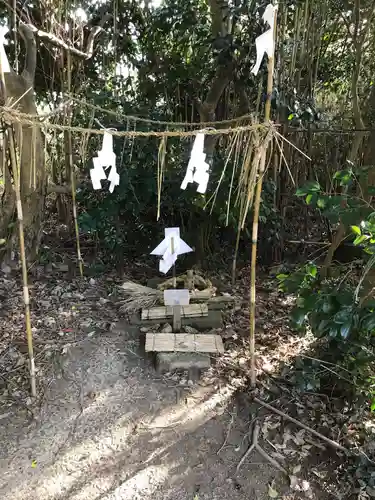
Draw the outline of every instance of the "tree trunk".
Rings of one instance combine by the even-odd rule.
[[[43,134],[38,126],[13,122],[17,151],[20,180],[20,186],[24,217],[25,243],[27,251],[27,258],[30,262],[35,259],[40,246],[47,180],[45,164],[45,156]],[[21,75],[14,72],[4,74],[7,99],[6,106],[13,106],[18,112],[36,115],[37,111],[33,87],[36,61],[36,43],[32,33],[26,26],[20,25],[20,31],[26,46],[26,58],[25,67]],[[12,247],[12,232],[17,226],[10,224],[15,218],[15,198],[14,187],[10,178],[6,185],[0,208],[0,237],[4,237],[7,242],[7,250]],[[4,143],[4,150],[5,162],[9,164],[8,149]]]

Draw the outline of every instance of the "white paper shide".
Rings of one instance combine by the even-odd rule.
[[[266,53],[269,58],[273,57],[275,44],[274,35],[275,13],[277,9],[277,5],[268,4],[262,17],[264,21],[270,26],[270,29],[265,32],[258,37],[257,37],[255,42],[256,46],[256,51],[257,55],[255,64],[251,71],[255,75],[257,75],[265,53]]]
[[[151,255],[156,255],[163,256],[159,263],[159,271],[165,274],[170,270],[177,260],[177,256],[186,253],[192,252],[194,250],[188,246],[180,237],[180,227],[176,227],[172,228],[165,228],[165,237],[163,241],[151,252]]]
[[[101,180],[108,179],[103,168],[109,168],[111,169],[108,176],[110,183],[109,189],[110,193],[113,193],[114,187],[119,185],[119,175],[116,169],[116,156],[113,150],[113,136],[109,132],[105,131],[103,137],[102,149],[98,151],[97,157],[93,157],[93,162],[94,168],[90,170],[90,175],[94,190],[101,189]]]
[[[206,192],[209,176],[209,165],[206,161],[206,155],[204,152],[204,132],[200,131],[196,137],[192,149],[185,177],[181,185],[181,189],[185,190],[188,183],[196,182],[198,185],[197,192],[202,194]]]

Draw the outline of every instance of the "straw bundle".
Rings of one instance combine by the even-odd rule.
[[[125,292],[126,296],[125,300],[121,301],[121,305],[120,310],[121,313],[130,314],[137,312],[143,308],[150,308],[163,299],[163,293],[162,291],[151,288],[130,281],[126,281],[119,287]]]

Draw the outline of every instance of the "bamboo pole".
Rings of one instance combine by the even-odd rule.
[[[78,221],[76,205],[76,193],[75,178],[73,158],[72,147],[72,138],[71,131],[67,130],[67,136],[68,156],[71,186],[72,206],[73,219],[75,229],[76,243],[76,247],[78,263],[81,278],[83,276],[83,261],[81,253],[80,245],[80,241]],[[68,95],[72,94],[71,93],[71,55],[69,51],[67,53],[67,68],[68,80],[67,84],[68,90]],[[71,126],[72,116],[72,111],[71,104],[68,104],[67,111],[68,125]]]
[[[19,237],[20,253],[22,268],[23,291],[25,312],[25,321],[29,360],[29,367],[31,391],[32,397],[36,397],[36,376],[34,355],[32,331],[31,326],[30,300],[28,284],[28,277],[26,257],[25,247],[24,230],[22,202],[20,184],[20,164],[18,163],[12,126],[6,126],[7,136],[9,147],[10,160],[16,198],[17,214],[19,230]],[[6,89],[1,57],[0,60],[1,102],[5,105],[6,101]]]
[[[254,210],[252,232],[251,274],[250,279],[250,330],[249,334],[250,348],[250,364],[251,386],[255,388],[256,380],[255,355],[255,320],[256,298],[256,269],[257,249],[259,214],[263,179],[265,168],[268,142],[266,141],[259,164],[258,177],[258,184],[257,182],[254,204]],[[271,99],[273,87],[274,57],[274,53],[268,60],[267,94],[265,106],[265,122],[266,124],[270,121]],[[276,30],[277,10],[275,10],[274,17],[274,41],[276,41]]]

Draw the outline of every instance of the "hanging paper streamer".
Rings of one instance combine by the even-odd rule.
[[[113,136],[109,132],[105,131],[103,137],[102,149],[98,151],[98,155],[93,160],[94,168],[90,170],[90,175],[94,190],[101,189],[101,180],[107,179],[104,169],[105,168],[111,167],[108,179],[110,182],[109,191],[113,194],[114,187],[119,185],[119,175],[116,169],[116,156],[113,150]]]
[[[185,177],[181,185],[181,189],[185,190],[188,183],[196,182],[198,185],[197,192],[204,194],[206,192],[209,176],[209,165],[206,161],[206,155],[204,152],[204,131],[198,133],[195,139],[191,153]]]
[[[251,71],[255,76],[258,73],[264,54],[267,53],[268,58],[273,57],[274,53],[275,40],[274,39],[274,30],[275,12],[277,9],[277,5],[268,4],[262,17],[264,21],[270,26],[270,29],[256,38],[255,45],[256,43],[256,51],[257,55],[256,62],[254,66]]]
[[[3,73],[10,73],[10,67],[8,59],[6,53],[4,45],[5,45],[5,36],[8,32],[9,31],[7,27],[0,27],[0,51],[1,65]]]
[[[98,157],[103,167],[105,166],[108,167],[115,167],[116,161],[116,156],[113,150],[113,135],[106,131],[105,130],[103,138],[102,149],[98,151]]]
[[[151,252],[151,255],[158,255],[163,256],[159,263],[159,271],[165,274],[168,272],[175,263],[178,255],[194,251],[180,238],[180,230],[178,226],[173,228],[165,228],[165,237],[163,241]]]
[[[102,165],[101,164],[100,160],[98,157],[94,157],[93,162],[94,168],[90,170],[90,175],[94,190],[97,190],[102,188],[101,184],[101,180],[107,179]]]
[[[116,169],[116,166],[112,166],[110,172],[108,176],[108,181],[109,179],[110,183],[109,189],[110,193],[113,193],[114,189],[114,187],[119,185],[119,181],[120,179]]]

